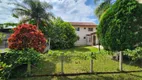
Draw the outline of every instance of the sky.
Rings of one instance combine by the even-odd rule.
[[[94,5],[94,0],[39,0],[41,1],[45,1],[49,3],[53,6],[53,9],[50,11],[55,15],[53,16],[60,17],[65,21],[70,22],[95,22],[93,23],[97,24],[99,23],[97,18],[94,14],[94,10],[96,7],[95,3]],[[19,20],[15,18],[13,18],[11,14],[12,14],[12,9],[16,6],[12,5],[8,5],[7,3],[9,3],[15,0],[0,0],[0,23],[11,22],[18,22]]]

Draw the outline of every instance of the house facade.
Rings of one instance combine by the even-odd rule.
[[[78,35],[78,39],[75,43],[75,46],[80,46],[91,45],[91,46],[99,44],[98,43],[98,39],[96,33],[96,29],[97,25],[91,22],[70,22],[72,25],[76,30],[76,34]],[[0,32],[5,34],[6,37],[3,39],[3,43],[1,45],[0,43],[0,48],[4,48],[8,47],[7,40],[9,36],[10,38],[11,31],[10,33],[11,28],[7,29],[0,29]]]
[[[73,25],[76,30],[77,36],[78,34],[78,39],[75,43],[75,46],[79,46],[92,45],[97,45],[98,43],[98,39],[96,33],[96,29],[97,25],[91,22],[70,22],[72,25],[72,27]]]

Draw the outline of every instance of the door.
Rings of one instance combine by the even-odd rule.
[[[96,36],[93,36],[93,45],[96,45]]]

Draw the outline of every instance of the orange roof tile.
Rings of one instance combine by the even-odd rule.
[[[96,24],[92,22],[69,22],[74,26],[96,26]]]

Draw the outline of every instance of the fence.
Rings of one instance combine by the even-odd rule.
[[[94,55],[93,51],[90,55],[91,59],[90,60],[90,73],[93,73],[94,72],[93,67],[93,61],[95,58],[96,57],[93,58],[93,53]],[[61,56],[61,74],[64,74],[64,53],[62,53]],[[73,57],[73,56],[72,55],[72,57]]]
[[[33,67],[29,61],[27,67],[27,73],[28,71],[29,75],[36,76],[59,76],[66,75],[64,76],[73,75],[80,75],[97,74],[106,74],[117,73],[121,73],[121,72],[116,70],[119,68],[118,63],[119,65],[118,61],[114,61],[110,59],[108,61],[108,58],[105,59],[103,56],[104,56],[108,56],[104,54],[100,54],[98,55],[102,55],[101,57],[97,57],[98,53],[90,52],[83,52],[76,54],[75,53],[77,52],[72,53],[66,52],[50,52],[47,54],[43,54],[44,58],[48,58],[47,59],[52,61],[56,66],[58,63],[58,71],[55,71],[54,74],[52,72],[48,72],[48,71],[42,74],[32,74],[35,73],[30,71],[33,71],[34,68],[37,72],[39,68],[37,66]],[[84,66],[86,70],[81,70],[81,72],[76,70],[75,68],[75,71],[73,72],[67,71],[66,68],[71,68],[69,67],[74,65],[72,65],[72,64],[67,67],[66,67],[67,65],[67,64],[71,63],[71,61],[70,59],[74,59],[72,61],[76,61],[76,59],[79,59],[81,61],[87,61],[84,65],[80,65],[79,63],[79,66]],[[135,71],[130,71],[127,69],[128,67],[127,65],[125,66],[124,67],[126,71],[123,71],[123,73],[132,72],[141,72],[140,68],[136,69],[138,70],[132,69],[130,69]],[[108,63],[110,64],[106,66],[107,62],[111,61],[110,60],[114,63]],[[81,69],[77,64],[77,66],[74,66],[78,68],[77,69]],[[113,64],[114,68],[113,66],[110,71],[110,68]],[[96,69],[98,69],[101,68],[102,70],[100,71]],[[43,67],[47,67],[48,63],[47,64],[46,66],[44,65]],[[97,62],[98,58],[99,58],[100,61]],[[55,67],[52,67],[48,69],[54,68]],[[82,63],[84,62],[79,62]],[[43,69],[45,68],[40,68]],[[43,71],[38,71],[41,72]],[[73,69],[72,67],[71,69]],[[56,60],[53,60],[54,59]],[[82,59],[84,60],[81,60]],[[102,63],[103,62],[105,63]],[[103,70],[104,69],[106,70]]]
[[[87,74],[102,74],[100,73],[104,74],[117,73],[121,73],[122,71],[118,71],[119,67],[118,65],[119,65],[118,61],[116,61],[109,59],[108,61],[107,57],[105,60],[104,57],[100,57],[99,61],[100,60],[102,59],[102,61],[98,62],[97,62],[96,58],[97,58],[96,54],[98,53],[88,52],[87,51],[87,55],[84,51],[85,54],[79,53],[81,54],[74,55],[76,54],[70,55],[71,53],[68,54],[68,52],[66,53],[64,52],[63,54],[63,52],[58,54],[56,53],[52,53],[50,54],[49,52],[48,56],[46,56],[47,58],[51,57],[57,60],[51,60],[53,63],[54,61],[58,60],[58,63],[55,62],[56,65],[58,65],[58,69],[57,67],[58,70],[54,72],[55,77],[56,76],[61,75],[75,75],[82,74],[80,75]],[[74,68],[71,68],[72,66],[74,67],[72,64],[70,66],[69,64],[70,59],[72,59],[74,60],[72,61],[76,61],[76,59],[77,58],[79,58],[80,61],[82,61],[81,59],[84,59],[85,62],[87,59],[87,62],[83,65],[80,65],[80,64],[76,66],[75,65],[75,70]],[[125,64],[124,66],[124,70],[126,70],[122,72],[128,73],[126,72],[135,72],[135,71],[137,72],[138,70],[138,73],[141,68],[135,69],[133,66],[129,71],[128,67],[129,69],[129,66]],[[51,71],[49,74],[47,70],[47,73],[42,74],[40,75],[45,75],[44,74],[52,76],[53,75]],[[114,63],[108,63],[108,65],[106,65],[110,60]],[[85,69],[85,70],[81,70],[82,68],[83,67],[82,66],[86,67],[84,68],[82,69]],[[34,75],[38,75],[40,74],[32,74]],[[100,55],[107,56],[103,54],[102,54]],[[96,69],[100,69],[99,68],[103,70],[98,70]],[[70,70],[66,68],[70,68],[71,70]],[[38,67],[36,70],[37,72]],[[29,73],[31,71],[30,69]],[[81,66],[82,67],[78,67],[80,66]],[[72,58],[75,58],[75,59],[74,59]],[[78,63],[77,61],[76,63]],[[81,63],[83,62],[81,62],[79,62]],[[102,63],[103,62],[105,63]],[[78,70],[80,71],[77,71]]]

